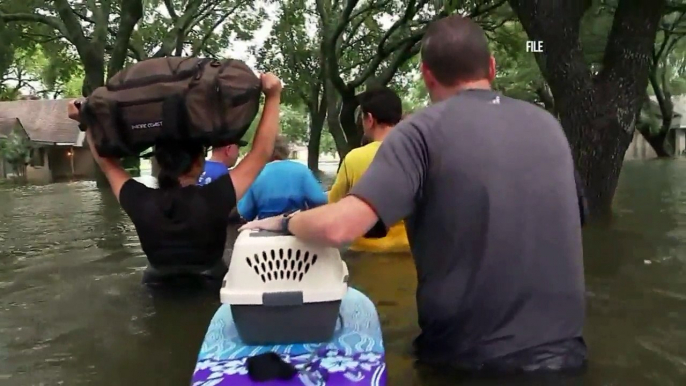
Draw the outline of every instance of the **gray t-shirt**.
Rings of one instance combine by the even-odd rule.
[[[488,90],[468,90],[415,114],[396,126],[385,139],[369,168],[350,193],[371,205],[385,225],[404,219],[418,274],[417,302],[421,334],[414,343],[420,359],[473,366],[539,346],[554,348],[560,342],[578,340],[585,358],[585,346],[581,338],[585,315],[584,281],[580,213],[570,146],[557,120],[546,111],[526,102],[509,98]]]

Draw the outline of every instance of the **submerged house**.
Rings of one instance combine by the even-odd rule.
[[[685,156],[686,154],[686,94],[672,97],[673,108],[674,108],[670,131],[670,135],[673,136],[674,152],[674,156]]]
[[[31,144],[32,149],[29,163],[26,168],[26,179],[32,183],[46,183],[77,179],[95,179],[95,163],[85,142],[85,134],[79,130],[77,123],[67,117],[67,106],[71,99],[61,99],[59,100],[25,100],[6,102],[0,102],[0,135],[7,135],[13,130],[20,133],[25,133]],[[1,177],[6,177],[14,173],[11,167],[3,159]]]
[[[681,157],[686,156],[686,95],[672,96],[673,110],[673,114],[670,128],[665,140],[665,146],[669,147],[669,151],[676,157]],[[648,142],[637,129],[634,133],[634,137],[625,154],[625,160],[656,158],[657,154]],[[654,96],[651,96],[649,107],[642,110],[641,116],[641,120],[650,122],[655,127],[661,125],[662,117],[661,110]]]

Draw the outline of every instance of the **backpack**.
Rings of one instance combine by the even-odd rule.
[[[137,156],[160,141],[174,141],[195,140],[206,146],[220,146],[236,142],[244,135],[258,112],[261,92],[261,80],[243,61],[229,59],[221,60],[185,57],[163,57],[141,61],[117,73],[103,86],[96,89],[81,106],[81,121],[93,129],[91,134],[98,153],[104,157]]]

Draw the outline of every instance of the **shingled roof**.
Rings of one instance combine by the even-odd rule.
[[[18,119],[14,118],[4,118],[0,117],[0,138],[6,138],[18,125],[20,128]]]
[[[74,144],[80,147],[80,131],[76,122],[67,117],[67,105],[72,99],[59,99],[57,100],[25,100],[6,102],[0,102],[0,122],[7,122],[17,118],[25,130],[30,140],[34,142],[39,142],[59,144]],[[5,125],[13,126],[7,123],[4,124],[0,123],[0,133]]]

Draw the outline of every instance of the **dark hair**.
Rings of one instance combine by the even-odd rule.
[[[482,28],[475,22],[470,19],[458,15],[454,15],[432,22],[429,26],[422,40],[421,53],[422,61],[440,83],[447,86],[452,86],[459,82],[478,80],[486,78],[489,74],[490,60],[491,55],[486,36]]]
[[[396,125],[402,118],[402,101],[396,92],[386,87],[380,87],[367,90],[357,96],[360,107],[360,111],[365,114],[371,114],[379,123],[389,125]]]
[[[158,184],[160,189],[167,189],[180,186],[178,180],[180,176],[190,171],[194,163],[204,152],[204,148],[201,144],[193,142],[178,142],[157,143],[155,147],[154,155],[160,167],[158,177]]]

